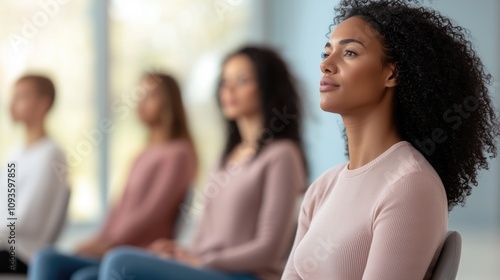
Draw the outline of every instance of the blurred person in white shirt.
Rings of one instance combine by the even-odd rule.
[[[54,85],[50,79],[44,76],[36,75],[25,75],[16,81],[10,111],[13,121],[24,126],[25,130],[25,142],[13,150],[0,170],[0,219],[0,273],[26,274],[31,256],[40,248],[50,246],[61,227],[54,217],[61,216],[61,204],[67,204],[68,187],[66,175],[58,166],[67,166],[65,156],[63,152],[52,138],[48,136],[44,125],[46,117],[54,103],[56,91]],[[9,186],[8,174],[13,172],[14,168],[16,172],[13,184]],[[11,221],[7,218],[17,218]],[[15,185],[15,192],[11,190]],[[8,208],[14,208],[12,212]]]

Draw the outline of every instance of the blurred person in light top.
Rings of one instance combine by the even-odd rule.
[[[45,125],[47,116],[55,102],[56,96],[56,90],[52,81],[46,76],[35,74],[30,74],[21,77],[16,81],[10,108],[11,117],[14,122],[22,125],[25,133],[23,142],[20,146],[15,148],[7,158],[7,163],[15,163],[16,174],[15,183],[15,192],[8,192],[6,163],[0,171],[1,185],[0,201],[2,221],[10,223],[6,218],[15,216],[14,226],[10,227],[4,225],[0,227],[0,273],[7,273],[26,274],[29,263],[36,250],[52,244],[61,230],[57,217],[66,213],[56,213],[67,206],[68,185],[65,171],[56,166],[66,166],[65,156],[57,143],[49,136]],[[13,216],[9,216],[7,204],[7,194],[16,196],[9,196],[14,202]],[[14,261],[15,269],[10,269]]]

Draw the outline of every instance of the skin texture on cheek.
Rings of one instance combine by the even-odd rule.
[[[382,97],[382,94],[384,90],[380,75],[382,70],[379,65],[374,65],[371,61],[363,65],[359,65],[355,68],[352,71],[349,75],[348,79],[353,92],[353,95],[359,103],[359,105],[368,104],[379,101]]]

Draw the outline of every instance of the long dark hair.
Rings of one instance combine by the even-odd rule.
[[[246,46],[229,55],[225,60],[223,65],[232,57],[240,55],[245,55],[251,60],[257,79],[263,116],[263,130],[258,141],[257,151],[255,157],[260,153],[267,143],[273,140],[282,139],[288,139],[294,141],[301,150],[304,166],[307,166],[305,156],[303,150],[303,143],[301,133],[302,111],[300,97],[294,79],[285,63],[276,52],[268,48],[252,46]],[[242,140],[239,130],[234,120],[227,120],[227,139],[222,158],[221,164],[224,165],[230,153]],[[277,118],[282,124],[278,129],[274,124]],[[222,77],[221,77],[217,88],[219,93],[222,85]],[[220,106],[220,101],[219,94],[217,94],[218,99]]]

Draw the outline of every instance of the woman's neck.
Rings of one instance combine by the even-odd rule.
[[[253,146],[257,145],[257,143],[263,132],[262,117],[260,114],[256,114],[256,115],[239,119],[236,121],[239,132],[242,140],[242,144],[246,146],[248,145]]]
[[[241,118],[235,121],[237,125],[241,138],[241,143],[234,148],[228,158],[228,162],[240,162],[245,161],[254,156],[258,148],[258,141],[262,134],[262,116],[256,116]]]
[[[393,145],[402,140],[392,119],[392,116],[384,113],[380,114],[375,113],[362,117],[343,117],[344,125],[345,123],[348,142],[349,157],[350,159],[348,169],[356,169],[370,162],[387,150]]]
[[[149,131],[148,140],[148,146],[155,146],[163,144],[169,141],[171,138],[169,131],[165,126],[161,125],[158,125],[150,127]]]

